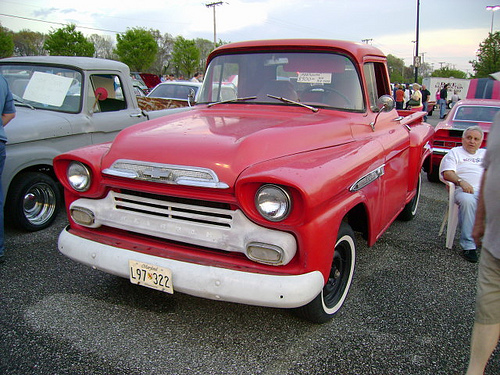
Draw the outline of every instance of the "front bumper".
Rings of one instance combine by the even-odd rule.
[[[129,260],[134,260],[170,269],[172,273],[174,291],[209,299],[260,306],[284,308],[300,307],[308,303],[320,293],[324,285],[323,275],[318,270],[299,275],[271,275],[247,272],[185,262],[144,254],[103,244],[79,237],[64,229],[59,236],[58,247],[61,253],[74,260],[105,272],[129,279]]]

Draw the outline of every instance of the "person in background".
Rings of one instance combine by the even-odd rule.
[[[0,74],[0,111],[1,115],[0,138],[0,179],[3,171],[6,155],[5,146],[7,139],[4,128],[15,116],[15,108],[12,94],[9,88],[8,83],[4,77]],[[0,263],[3,263],[5,250],[4,225],[4,212],[3,207],[4,203],[3,192],[0,185]]]
[[[445,84],[443,88],[440,91],[440,97],[439,101],[440,107],[440,119],[444,119],[446,111],[447,105],[447,92],[449,84]]]
[[[460,99],[458,95],[458,91],[456,90],[455,89],[454,93],[451,98],[451,102],[450,107],[453,108],[453,107]]]
[[[422,102],[422,95],[420,89],[420,85],[416,83],[414,83],[412,87],[413,88],[413,92],[411,96],[410,107],[411,110],[422,110],[423,107]],[[415,104],[411,104],[412,102],[417,103]]]
[[[199,83],[200,81],[200,73],[198,72],[196,72],[193,77],[192,77],[190,81],[192,82]]]
[[[478,375],[483,374],[487,363],[500,338],[500,206],[500,192],[498,188],[500,181],[500,115],[497,115],[490,129],[488,136],[488,148],[483,162],[484,172],[482,179],[475,221],[472,234],[477,246],[482,246],[480,261],[478,271],[475,320],[472,332],[469,365],[466,375]]]
[[[401,85],[397,85],[397,87],[395,97],[396,105],[396,109],[403,110],[404,108],[404,90]]]
[[[486,150],[480,148],[483,140],[484,134],[482,128],[478,126],[470,126],[464,132],[462,138],[462,146],[452,148],[443,158],[441,162],[439,172],[443,179],[454,183],[457,187],[455,191],[455,201],[459,207],[459,220],[461,228],[460,245],[462,249],[461,256],[468,261],[474,263],[478,262],[478,256],[475,242],[472,236],[472,233],[476,212],[477,203],[483,171],[482,163]]]
[[[427,121],[428,105],[428,101],[431,94],[429,90],[427,89],[425,85],[422,85],[422,89],[420,90],[422,95],[422,102],[423,108],[422,110],[427,113],[426,114],[424,117],[424,121]]]
[[[404,95],[404,108],[408,107],[407,106],[407,104],[410,99],[412,95],[412,91],[409,84],[407,84],[405,85],[407,86],[403,85]]]

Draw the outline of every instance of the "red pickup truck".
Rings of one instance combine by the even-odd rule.
[[[380,50],[368,45],[334,40],[266,40],[228,44],[214,50],[208,58],[204,82],[193,108],[125,129],[110,143],[87,147],[58,156],[53,164],[64,189],[70,225],[60,233],[58,249],[68,257],[97,269],[129,279],[133,283],[171,293],[175,291],[209,299],[272,307],[293,308],[308,320],[320,323],[328,321],[341,307],[351,286],[356,260],[356,240],[362,237],[371,247],[396,218],[411,220],[416,214],[420,192],[420,172],[428,163],[433,127],[423,121],[424,112],[395,111],[391,95],[385,57]]]

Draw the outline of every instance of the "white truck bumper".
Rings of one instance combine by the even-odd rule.
[[[323,275],[319,271],[315,271],[299,275],[271,275],[247,272],[196,264],[153,256],[107,245],[92,241],[72,234],[64,228],[59,237],[58,246],[60,253],[74,260],[99,270],[125,278],[129,278],[129,260],[134,260],[165,268],[172,270],[173,287],[174,291],[209,299],[268,307],[291,308],[303,306],[316,297],[321,291],[324,285]]]

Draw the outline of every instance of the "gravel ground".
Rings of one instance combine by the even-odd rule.
[[[359,237],[357,268],[351,291],[343,308],[331,322],[321,325],[313,325],[298,318],[287,310],[256,307],[205,300],[177,293],[172,296],[130,284],[127,280],[102,273],[73,262],[57,252],[57,235],[67,223],[62,214],[52,228],[36,233],[24,233],[7,229],[7,260],[0,268],[0,374],[7,374],[356,374],[464,374],[466,369],[473,316],[477,265],[466,262],[455,252],[444,247],[445,238],[437,235],[446,204],[446,193],[443,185],[428,183],[424,176],[418,217],[410,222],[395,222],[373,247],[368,248]],[[500,351],[497,347],[485,374],[500,374]]]

